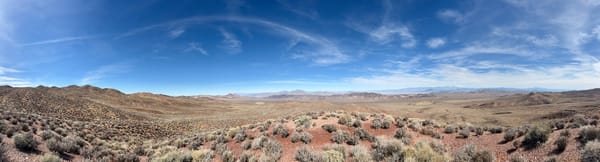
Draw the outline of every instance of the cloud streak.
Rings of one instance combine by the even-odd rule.
[[[432,38],[427,41],[427,46],[430,48],[437,48],[442,46],[445,45],[446,42],[444,38]]]
[[[352,58],[348,55],[343,53],[337,45],[329,40],[321,36],[303,32],[294,28],[273,22],[261,19],[235,16],[204,16],[202,17],[193,17],[176,20],[168,22],[151,25],[131,30],[115,37],[115,39],[122,39],[142,33],[152,30],[158,30],[176,26],[200,24],[215,22],[232,22],[253,24],[262,26],[270,29],[280,35],[292,40],[295,40],[306,43],[312,47],[312,49],[298,52],[292,55],[292,58],[311,61],[313,64],[323,66],[350,62]]]
[[[115,75],[125,73],[129,71],[130,70],[130,66],[129,64],[121,63],[114,63],[116,64],[112,64],[101,66],[94,70],[87,72],[84,77],[79,80],[79,84],[83,85],[90,84],[94,84],[100,82],[104,79],[108,77],[111,77]]]
[[[222,28],[219,28],[219,30],[221,34],[223,37],[223,39],[221,43],[221,47],[225,49],[229,54],[236,54],[242,52],[242,42],[233,34],[229,32]]]
[[[8,85],[18,87],[31,86],[31,84],[30,82],[23,79],[8,76],[8,74],[13,73],[21,73],[21,71],[16,69],[0,66],[0,85]]]
[[[18,46],[24,47],[35,46],[44,45],[61,43],[68,42],[83,40],[94,38],[91,36],[77,36],[75,37],[69,37],[59,38],[47,40],[40,41],[27,43],[23,43]]]

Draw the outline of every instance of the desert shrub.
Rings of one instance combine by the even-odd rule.
[[[8,127],[6,131],[3,133],[7,135],[7,137],[11,138],[18,130],[17,128],[13,127]]]
[[[345,159],[342,153],[335,150],[329,150],[322,152],[322,160],[325,162],[343,162]]]
[[[365,130],[361,128],[358,128],[353,131],[353,135],[359,137],[360,140],[374,141],[374,137],[371,135]]]
[[[348,131],[343,130],[339,130],[335,132],[334,132],[332,137],[332,141],[338,144],[340,144],[346,142],[346,140],[350,138],[350,135]]]
[[[397,120],[396,118],[396,126],[399,128],[405,127],[407,124],[407,122],[402,120],[398,118]]]
[[[6,144],[5,144],[1,142],[0,143],[0,161],[4,162],[7,161],[8,161],[7,149]]]
[[[235,160],[235,158],[232,151],[228,150],[226,151],[224,151],[221,156],[222,161],[225,162],[234,162]]]
[[[254,149],[259,149],[263,147],[268,140],[268,138],[266,136],[262,135],[257,138],[256,138],[253,140],[251,148]]]
[[[476,127],[475,130],[475,134],[478,136],[480,136],[484,134],[484,129],[480,127]]]
[[[382,123],[383,123],[382,119],[378,118],[376,118],[372,120],[371,123],[371,128],[376,129],[382,128]]]
[[[454,154],[454,158],[453,161],[456,162],[491,162],[495,161],[495,156],[494,158],[493,154],[486,150],[480,150],[476,147],[474,145],[468,144],[459,150]]]
[[[61,146],[60,145],[60,141],[59,141],[55,138],[51,138],[47,140],[46,141],[46,146],[50,151],[58,153],[62,153],[64,152]]]
[[[559,152],[563,152],[565,150],[568,143],[568,138],[564,136],[560,136],[559,139],[558,137],[554,144],[558,147],[555,149]]]
[[[193,151],[191,154],[192,158],[194,162],[207,162],[212,161],[212,160],[214,157],[213,152],[207,149],[201,149],[199,150]]]
[[[252,145],[251,141],[247,140],[248,141],[244,141],[242,144],[242,148],[245,150],[246,150],[250,149]]]
[[[509,158],[509,162],[527,162],[527,161],[524,157],[520,156],[512,156]]]
[[[464,128],[460,130],[459,133],[460,137],[463,138],[468,138],[470,136],[470,132],[469,129],[465,128]]]
[[[402,128],[397,129],[394,135],[394,138],[401,140],[402,142],[406,144],[410,143],[411,139],[412,141],[412,137],[408,132],[408,131],[406,127],[402,127]]]
[[[237,143],[241,142],[245,140],[247,136],[245,132],[246,131],[243,131],[236,133],[233,138],[236,142]],[[283,134],[282,135],[283,137]]]
[[[289,130],[281,124],[279,124],[273,129],[273,133],[272,133],[275,137],[275,135],[279,135],[283,138],[285,138],[289,136]]]
[[[590,127],[582,127],[579,133],[579,140],[583,143],[590,141],[596,140],[600,140],[600,128]]]
[[[308,128],[312,125],[311,124],[312,117],[305,115],[300,115],[302,116],[298,116],[294,121],[295,124],[297,128],[304,127],[304,128]]]
[[[359,113],[359,117],[361,121],[365,121],[369,119],[368,118],[366,114],[361,113],[360,115]]]
[[[504,136],[504,142],[509,142],[515,139],[516,137],[517,139],[517,130],[514,128],[509,128],[505,131]]]
[[[556,129],[561,130],[559,129],[564,129],[566,126],[566,124],[562,121],[556,121],[553,125]]]
[[[432,162],[443,161],[447,161],[450,159],[444,155],[444,152],[440,152],[440,150],[435,151],[437,150],[431,147],[434,146],[428,142],[419,142],[415,145],[414,150],[414,154],[412,153],[407,153],[405,150],[403,153],[403,158],[408,159],[413,159],[417,161],[425,161]]]
[[[502,127],[491,127],[493,128],[489,128],[488,131],[493,134],[496,134],[504,132],[503,131]]]
[[[569,130],[564,130],[560,132],[560,136],[570,137],[570,133]]]
[[[153,161],[151,162],[190,162],[194,159],[193,158],[189,152],[183,152],[175,150],[167,153],[161,156],[151,160]]]
[[[51,131],[47,130],[43,131],[42,131],[40,135],[40,136],[43,140],[47,140],[55,136]]]
[[[53,154],[47,153],[45,154],[41,157],[39,159],[40,162],[61,162],[62,160],[61,158]]]
[[[359,144],[360,138],[358,136],[350,135],[346,140],[346,144],[351,145],[355,145]]]
[[[342,153],[343,156],[341,157],[346,157],[346,150],[344,145],[335,144],[333,145],[327,145],[323,147],[323,150],[327,151],[328,150],[334,150],[338,152]]]
[[[452,125],[447,125],[444,130],[444,133],[451,134],[451,133],[455,133],[456,129],[456,127]]]
[[[351,162],[366,162],[371,161],[372,157],[371,156],[368,152],[367,149],[361,146],[355,146],[351,148],[350,152]]]
[[[596,140],[592,141],[590,141],[586,143],[582,151],[581,152],[581,161],[584,162],[596,162],[600,161],[600,142],[599,142]]]
[[[352,117],[350,115],[346,114],[342,115],[341,114],[338,118],[338,124],[345,125],[351,124],[350,123],[352,119]]]
[[[361,120],[360,120],[357,119],[353,120],[351,125],[353,126],[351,127],[360,128],[362,125]]]
[[[390,128],[392,124],[392,120],[385,118],[382,120],[381,127],[383,129],[388,129]]]
[[[372,156],[374,161],[384,161],[382,160],[391,161],[400,161],[403,159],[402,156],[402,151],[403,143],[400,141],[395,139],[377,138],[375,144],[373,144]]]
[[[23,134],[17,134],[14,136],[13,137],[14,143],[16,147],[17,148],[22,151],[31,151],[35,150],[38,144],[39,144],[34,138],[32,133],[27,133]]]
[[[140,160],[138,156],[136,154],[132,153],[124,153],[126,154],[121,154],[117,155],[116,159],[114,160],[117,162],[139,162]],[[191,162],[190,160],[189,162]]]
[[[291,139],[292,143],[295,143],[301,141],[306,144],[310,143],[312,139],[312,135],[310,133],[302,131],[303,132],[294,132],[292,135]]]
[[[9,127],[7,123],[3,120],[0,120],[0,133],[5,133]]]
[[[254,154],[248,151],[245,151],[243,152],[239,155],[238,162],[249,162],[251,158],[253,158],[254,155],[252,155]]]
[[[331,124],[325,124],[320,127],[330,133],[334,132],[338,129],[337,128],[335,125]]]
[[[528,132],[521,143],[527,148],[534,148],[544,143],[548,140],[549,134],[551,133],[549,129],[545,127],[541,126],[536,126],[529,130]]]
[[[322,161],[322,158],[320,154],[316,151],[306,146],[301,146],[303,147],[298,148],[295,154],[295,159],[299,161],[300,162],[309,162]]]
[[[278,141],[274,140],[268,140],[265,145],[263,149],[263,151],[264,155],[268,156],[269,159],[277,161],[281,157],[282,151],[282,146]]]

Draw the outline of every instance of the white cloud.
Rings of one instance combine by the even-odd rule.
[[[69,37],[59,38],[47,40],[39,41],[35,42],[25,43],[20,44],[21,47],[35,46],[40,45],[54,44],[68,42],[82,40],[94,38],[91,36],[77,36],[75,37]]]
[[[189,44],[188,42],[188,47],[184,49],[184,52],[197,52],[204,55],[208,55],[208,52],[203,48],[202,47],[200,43],[196,42],[190,42]]]
[[[383,25],[369,33],[370,37],[376,42],[377,42],[381,44],[387,44],[399,38],[402,40],[401,46],[407,48],[413,47],[416,45],[416,41],[414,37],[406,26],[399,26]]]
[[[432,38],[427,41],[427,46],[431,48],[437,48],[442,46],[445,45],[446,42],[444,38]]]
[[[600,25],[597,26],[593,29],[592,34],[595,35],[596,39],[600,41]]]
[[[218,29],[223,37],[223,39],[221,43],[221,47],[227,50],[228,53],[232,54],[236,54],[242,52],[242,42],[238,40],[236,36],[222,28]]]
[[[8,85],[18,87],[31,86],[31,83],[23,79],[7,76],[10,73],[20,73],[21,71],[16,69],[0,66],[0,85]]]
[[[81,79],[80,78],[79,84],[83,85],[88,84],[94,84],[99,82],[103,79],[114,76],[115,75],[128,72],[130,69],[130,65],[125,63],[114,63],[116,64],[111,64],[102,66],[94,70],[87,72],[85,76]]]
[[[291,27],[261,19],[233,16],[207,16],[203,17],[194,17],[167,22],[134,29],[115,37],[115,39],[121,39],[152,30],[167,28],[171,26],[179,26],[222,21],[227,22],[247,23],[262,26],[268,28],[272,31],[291,40],[305,43],[311,46],[310,50],[306,50],[301,53],[296,53],[292,55],[292,58],[296,58],[310,61],[314,64],[323,66],[335,64],[346,63],[350,61],[351,57],[343,53],[337,45],[324,37],[310,33],[303,32]]]
[[[448,10],[443,10],[439,12],[437,14],[439,18],[445,21],[454,22],[452,23],[460,24],[464,23],[465,18],[463,14],[455,10],[447,9]]]
[[[183,34],[185,31],[185,29],[183,28],[176,28],[176,29],[169,31],[169,37],[172,38],[176,38]]]
[[[535,58],[546,57],[542,54],[537,54],[526,49],[518,47],[511,47],[491,46],[474,45],[466,47],[455,50],[451,50],[440,53],[431,54],[427,57],[430,59],[439,59],[458,58],[462,58],[475,55],[490,54],[495,54],[512,55],[516,56],[525,57]]]

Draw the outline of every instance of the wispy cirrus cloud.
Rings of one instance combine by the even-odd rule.
[[[23,72],[22,71],[12,68],[11,68],[0,66],[0,85],[8,85],[17,87],[30,86],[31,86],[31,83],[30,82],[23,79],[10,76],[10,74],[19,73]]]
[[[427,41],[427,46],[430,48],[437,48],[442,46],[446,44],[446,40],[443,38],[432,38]]]
[[[304,32],[294,28],[270,21],[254,18],[235,16],[204,16],[200,17],[193,17],[181,19],[147,26],[131,30],[122,34],[116,36],[115,39],[121,39],[129,37],[152,30],[162,30],[174,26],[181,26],[207,23],[214,22],[230,22],[254,24],[268,28],[274,32],[291,40],[294,40],[298,42],[302,42],[309,46],[310,48],[297,51],[291,51],[292,52],[291,58],[311,61],[315,65],[324,66],[343,63],[346,63],[352,60],[350,56],[346,54],[333,42],[328,39],[316,34]]]
[[[18,44],[20,45],[18,46],[24,47],[35,46],[44,45],[61,43],[68,42],[83,40],[94,38],[93,36],[77,36],[73,37],[67,37],[52,39],[40,41],[25,43]]]
[[[448,9],[444,9],[446,10],[439,11],[437,14],[437,16],[441,19],[445,21],[450,22],[457,24],[461,24],[464,23],[465,19],[465,18],[464,14],[456,10]]]
[[[180,36],[184,33],[185,33],[185,29],[180,27],[178,28],[176,28],[170,31],[169,30],[169,34],[168,32],[170,38],[176,38]]]
[[[100,82],[104,79],[110,77],[130,71],[131,67],[131,65],[127,63],[117,63],[113,64],[110,64],[101,66],[95,69],[96,70],[89,71],[79,80],[79,84],[83,85],[90,84],[94,84]]]
[[[233,34],[222,28],[219,28],[219,30],[222,36],[223,36],[223,41],[222,39],[220,47],[224,49],[230,54],[236,54],[242,52],[242,42]]]
[[[200,43],[196,42],[190,42],[189,44],[188,42],[188,47],[183,50],[185,52],[190,52],[199,53],[203,55],[208,55],[208,52],[202,47]]]

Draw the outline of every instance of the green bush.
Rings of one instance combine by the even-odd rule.
[[[32,133],[27,133],[23,134],[16,134],[13,138],[16,148],[17,148],[22,151],[31,151],[35,150],[38,144],[39,144],[34,138]]]
[[[47,153],[45,154],[41,157],[39,159],[40,162],[61,162],[62,160],[61,158],[53,154]]]
[[[493,154],[486,150],[480,150],[476,147],[474,145],[468,144],[459,150],[454,154],[454,157],[453,161],[456,162],[491,162],[495,161],[495,158]]]
[[[596,140],[592,141],[590,141],[585,144],[585,146],[581,152],[581,162],[596,162],[600,161],[600,142],[599,142]]]
[[[522,142],[521,143],[527,148],[534,148],[543,144],[547,141],[551,131],[550,129],[542,126],[536,126],[532,128],[531,128],[525,136]]]

